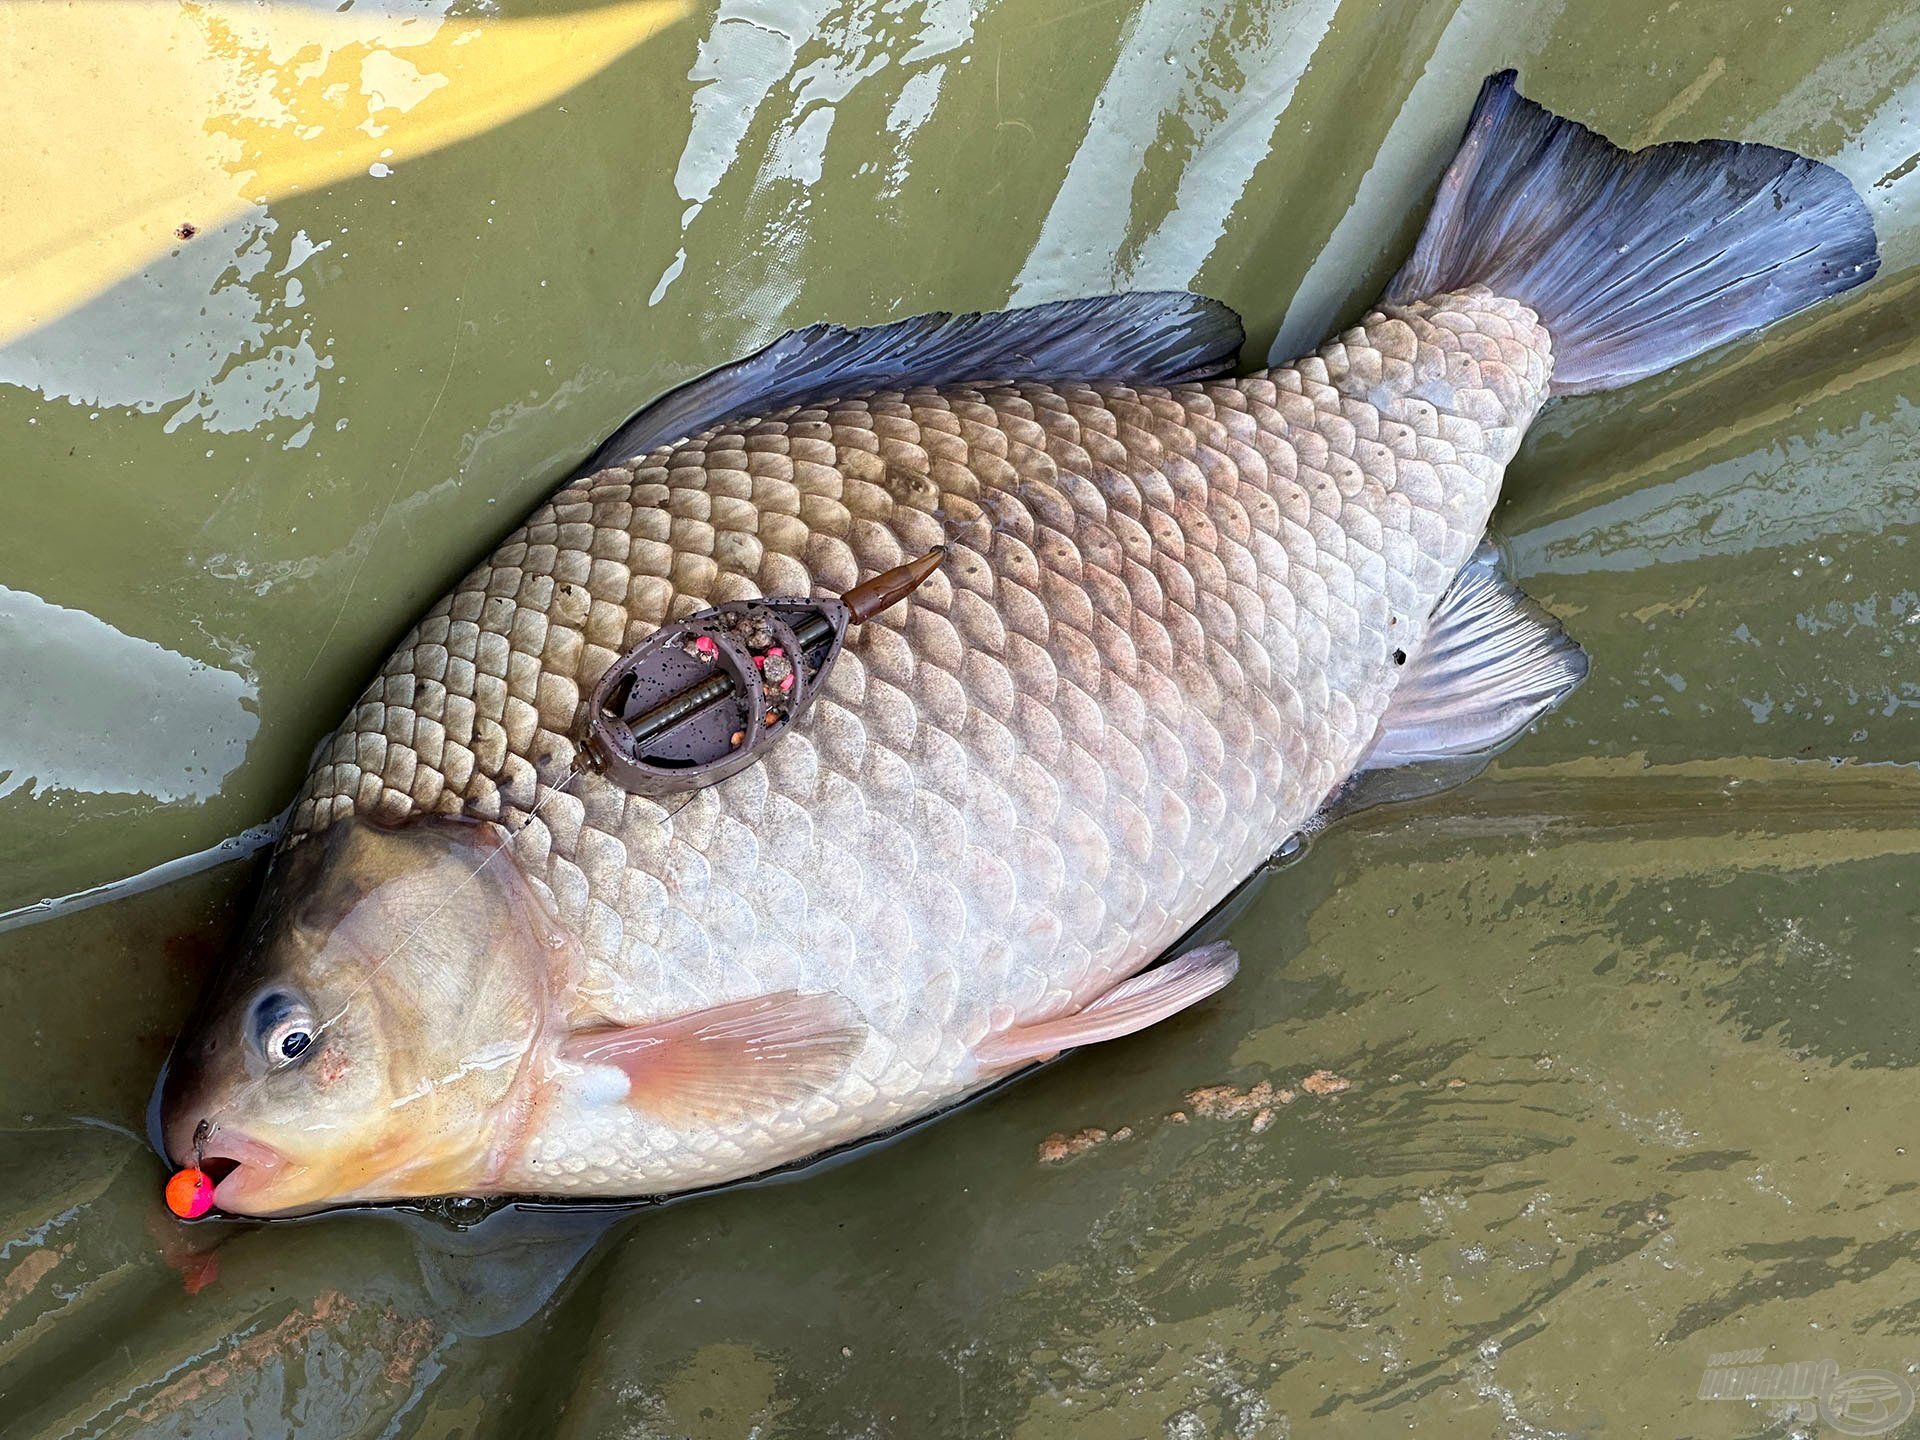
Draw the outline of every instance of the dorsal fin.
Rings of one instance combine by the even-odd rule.
[[[770,413],[793,405],[887,389],[951,385],[976,381],[1109,379],[1137,383],[1167,384],[1218,376],[1234,365],[1245,335],[1233,308],[1204,296],[1168,291],[1079,298],[1009,311],[957,315],[939,311],[865,329],[822,323],[790,332],[754,354],[672,390],[624,424],[575,474],[586,475],[698,433],[726,419]]]

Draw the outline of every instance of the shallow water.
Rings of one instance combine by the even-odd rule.
[[[1589,648],[1594,678],[1467,790],[1339,825],[1260,887],[1230,928],[1249,964],[1220,1000],[1136,1039],[1071,1057],[935,1125],[810,1176],[616,1217],[496,1218],[470,1232],[388,1214],[268,1226],[175,1224],[140,1132],[152,1077],[250,882],[242,861],[0,933],[0,1434],[413,1436],[1698,1435],[1841,1433],[1786,1401],[1700,1398],[1710,1367],[1826,1360],[1920,1384],[1916,1280],[1920,683],[1917,270],[1920,253],[1920,10],[1906,0],[1757,4],[1159,0],[724,0],[718,11],[643,4],[189,5],[0,3],[0,114],[37,140],[0,161],[0,413],[9,500],[0,565],[0,911],[80,891],[203,849],[275,813],[315,744],[405,624],[640,401],[787,328],[1145,285],[1205,289],[1248,316],[1250,361],[1294,353],[1361,309],[1402,256],[1483,74],[1514,63],[1529,93],[1630,143],[1718,134],[1790,145],[1839,164],[1870,199],[1887,262],[1874,285],[1753,342],[1619,394],[1559,403],[1529,437],[1498,519],[1528,586]],[[1266,1082],[1294,1097],[1208,1117],[1189,1091]],[[1127,1136],[1042,1164],[1040,1142],[1090,1127]],[[1299,1089],[1321,1068],[1351,1082],[1337,1094]]]

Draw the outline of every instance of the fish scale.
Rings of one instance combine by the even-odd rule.
[[[867,1134],[961,1095],[984,1079],[969,1052],[988,1034],[1079,1006],[1154,959],[1311,816],[1361,755],[1431,611],[1481,536],[1506,462],[1547,390],[1549,340],[1530,309],[1477,288],[1373,314],[1308,359],[1239,380],[1152,387],[1024,383],[876,393],[729,423],[563,487],[411,631],[317,759],[295,807],[289,844],[350,812],[390,823],[424,811],[498,821],[516,858],[587,951],[580,1016],[631,1024],[783,990],[841,992],[861,1011],[871,1034],[841,1083],[784,1115],[688,1129],[597,1099],[593,1074],[544,1109],[505,1183],[539,1191],[632,1192],[636,1175],[662,1190],[728,1179]],[[587,771],[565,785],[586,694],[609,665],[664,623],[732,599],[836,592],[943,543],[951,557],[910,599],[857,629],[804,723],[740,776],[664,807]]]

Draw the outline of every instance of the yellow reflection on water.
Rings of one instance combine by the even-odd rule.
[[[328,13],[296,4],[243,5],[222,0],[134,0],[114,4],[0,0],[0,131],[11,138],[0,154],[0,344],[54,320],[166,252],[258,205],[355,175],[380,176],[410,159],[489,129],[554,99],[684,16],[689,0],[635,0],[553,17],[501,20],[428,11]]]

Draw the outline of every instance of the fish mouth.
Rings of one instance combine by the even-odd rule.
[[[198,1165],[215,1183],[213,1199],[219,1209],[235,1214],[254,1213],[263,1192],[269,1188],[287,1163],[285,1157],[272,1147],[241,1132],[222,1128],[215,1130],[199,1153]]]

